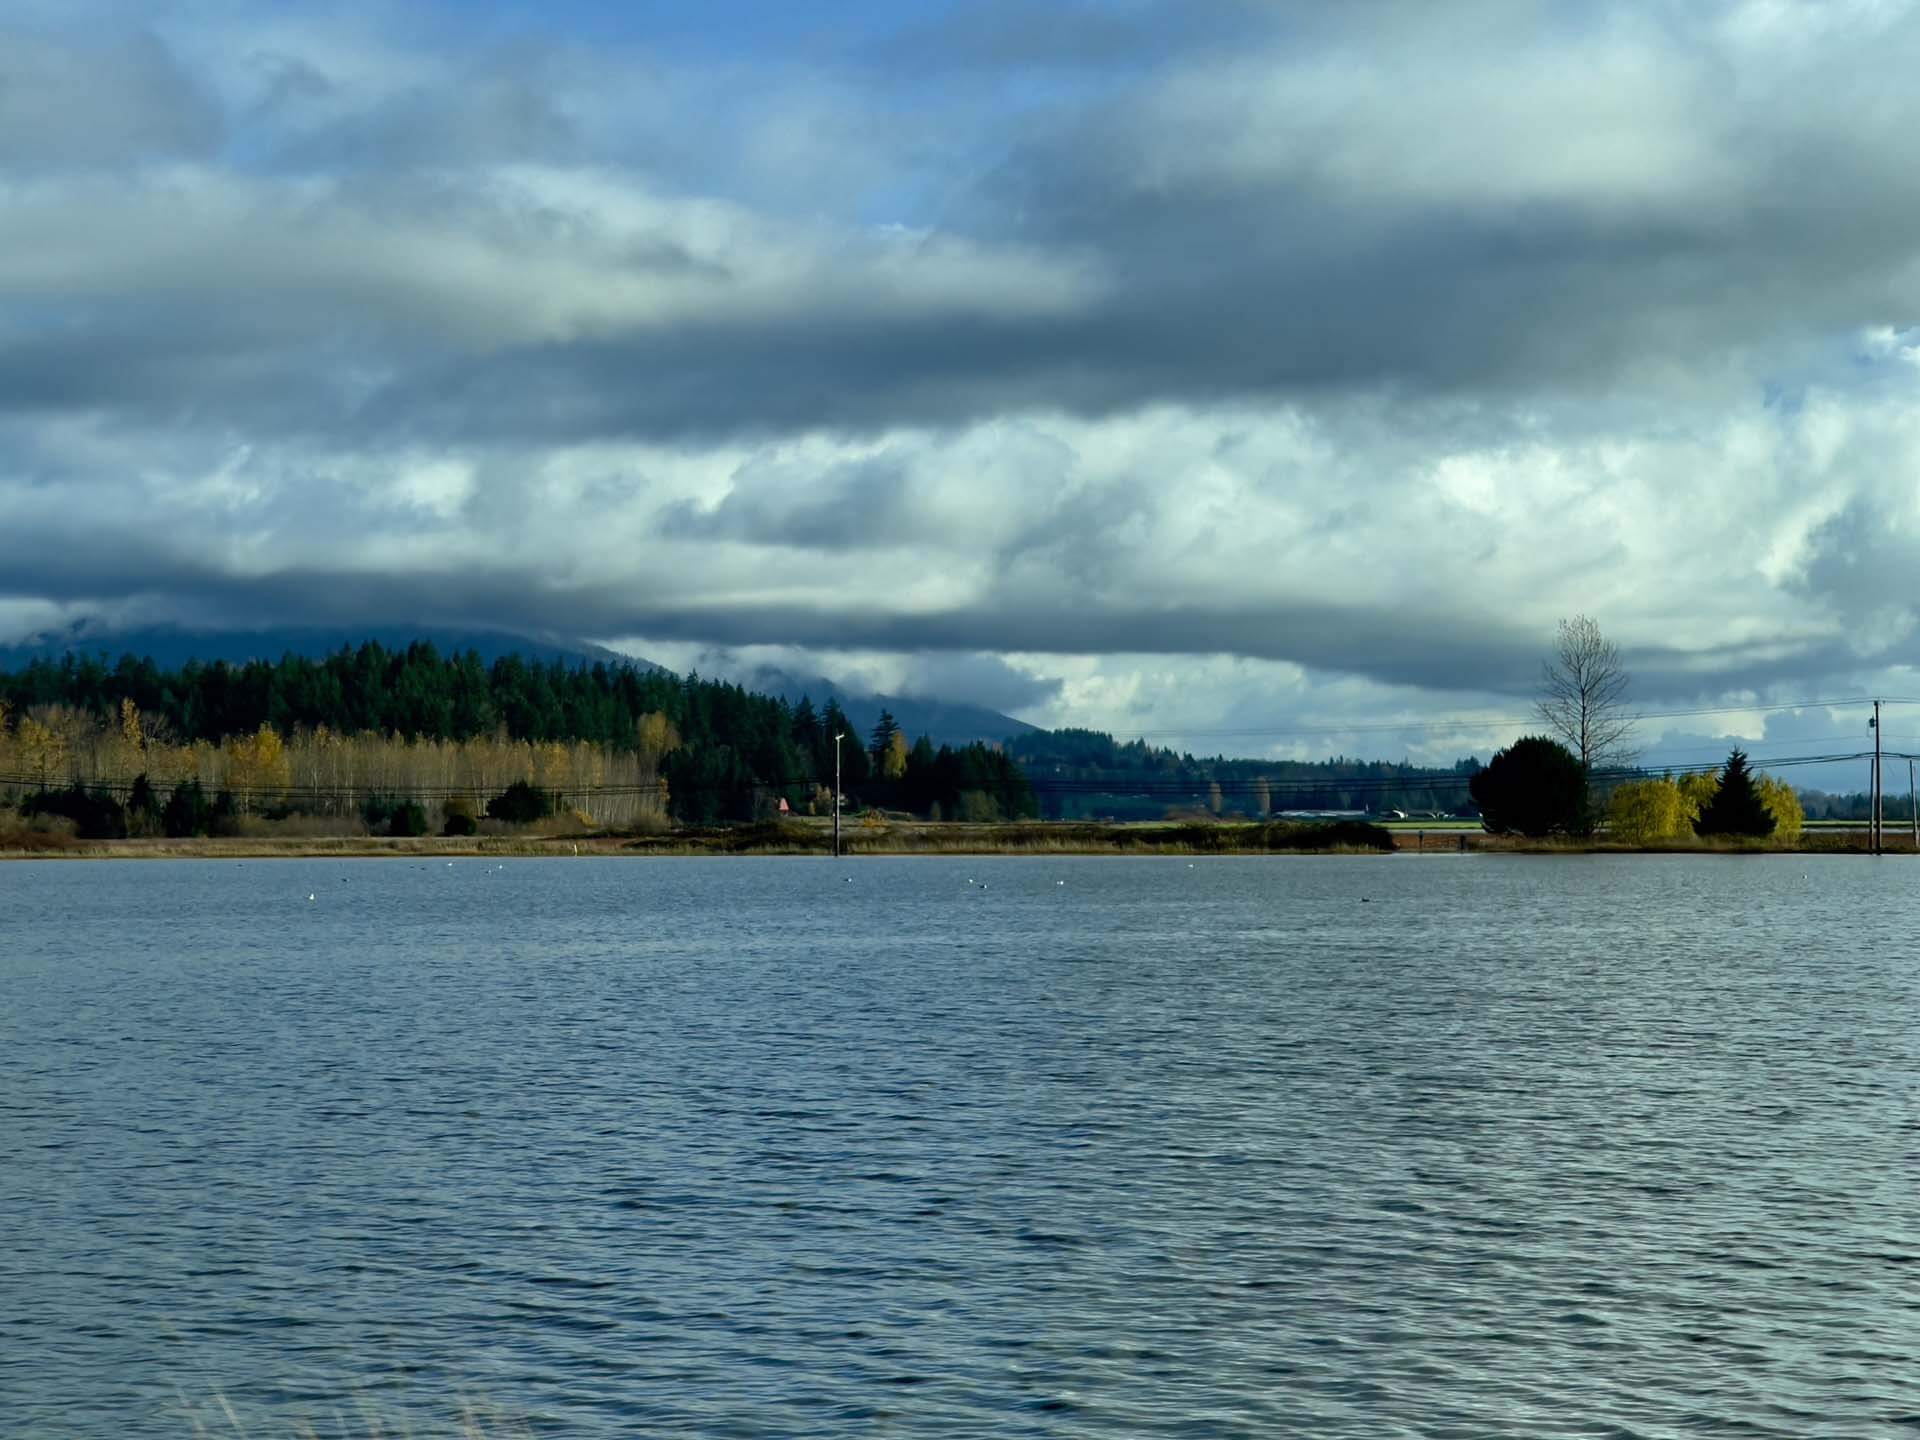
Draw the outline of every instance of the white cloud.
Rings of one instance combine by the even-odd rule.
[[[0,536],[15,632],[140,603],[179,613],[448,617],[643,637],[661,653],[815,667],[870,689],[967,689],[1049,722],[1227,731],[1274,753],[1394,749],[1436,760],[1511,736],[1421,728],[1436,709],[1501,717],[1520,704],[1555,618],[1585,611],[1629,649],[1648,698],[1803,693],[1884,676],[1916,626],[1920,442],[1920,192],[1909,159],[1920,14],[1912,5],[1614,5],[1578,25],[1531,4],[1357,7],[1270,32],[1232,52],[1188,48],[1001,115],[930,83],[922,103],[858,72],[745,53],[702,65],[637,49],[481,43],[382,8],[295,17],[212,3],[175,11],[152,33],[112,20],[96,41],[50,17],[16,51],[41,78],[6,92],[0,118],[72,133],[35,154],[0,142]],[[41,81],[98,63],[123,81],[89,119]],[[728,90],[752,95],[706,131],[686,121]]]

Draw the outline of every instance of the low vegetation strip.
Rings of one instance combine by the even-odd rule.
[[[848,855],[936,853],[1240,854],[1342,851],[1391,852],[1394,838],[1380,827],[1357,822],[1326,824],[1101,824],[1046,822],[993,825],[906,822],[845,827],[840,846]],[[831,827],[798,822],[765,822],[759,824],[638,836],[624,842],[628,850],[652,853],[832,853]]]
[[[395,837],[361,835],[282,837],[222,837],[78,839],[68,830],[38,826],[0,826],[0,857],[199,858],[535,855],[827,855],[834,845],[830,826],[816,821],[771,821],[731,826],[692,827],[654,832]],[[1394,837],[1379,827],[1361,823],[1237,825],[1190,824],[987,824],[895,822],[845,826],[840,847],[849,856],[895,854],[1139,854],[1388,853],[1395,849]]]
[[[1536,838],[1442,829],[1390,831],[1361,821],[1320,824],[1070,823],[969,824],[953,822],[893,821],[878,825],[854,824],[843,828],[842,851],[850,857],[892,855],[1135,855],[1382,854],[1397,851],[1514,855],[1651,854],[1870,853],[1870,837],[1862,830],[1811,830],[1791,841],[1745,837],[1680,837],[1637,843],[1606,835]],[[801,855],[828,856],[833,844],[830,825],[816,819],[631,832],[526,829],[512,833],[403,837],[362,834],[83,839],[68,826],[0,822],[0,858],[113,858],[188,859]],[[1905,832],[1888,835],[1888,852],[1907,852],[1913,849]]]

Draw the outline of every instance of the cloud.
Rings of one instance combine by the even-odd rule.
[[[700,447],[620,445],[501,452],[487,445],[340,452],[328,445],[180,444],[74,424],[61,433],[20,426],[40,441],[34,467],[83,478],[0,491],[0,563],[18,591],[67,604],[154,593],[289,619],[316,608],[334,620],[416,614],[445,624],[521,621],[542,629],[740,647],[763,645],[910,655],[1234,655],[1443,692],[1528,696],[1555,616],[1586,609],[1622,640],[1648,699],[1791,682],[1803,691],[1896,657],[1911,622],[1857,628],[1857,595],[1882,589],[1892,614],[1912,615],[1888,579],[1902,562],[1896,548],[1863,586],[1830,557],[1912,542],[1913,524],[1861,520],[1862,474],[1899,475],[1920,452],[1909,389],[1841,407],[1816,399],[1791,412],[1764,408],[1693,431],[1631,439],[1534,414],[1529,443],[1447,408],[1150,411],[1123,421],[1031,417],[964,428]]]
[[[163,41],[143,28],[93,35],[0,26],[0,174],[64,174],[103,167],[115,169],[144,162],[207,158],[216,153],[227,133],[219,109]]]
[[[866,353],[873,365],[916,344],[964,348],[967,337],[1081,305],[1097,282],[1070,259],[941,235],[773,224],[728,203],[665,197],[611,172],[502,167],[479,178],[404,185],[359,176],[263,180],[202,169],[172,169],[139,179],[21,182],[0,212],[0,299],[32,319],[0,351],[14,407],[168,415],[208,394],[254,431],[483,434],[507,441],[814,423],[837,412],[880,405],[834,398],[843,381],[821,371],[830,353]]]
[[[110,5],[0,35],[0,244],[0,626],[94,613],[490,625],[797,655],[1048,717],[1247,731],[1339,707],[1342,742],[1451,747],[1416,726],[1421,702],[1501,717],[1526,701],[1555,618],[1588,612],[1625,645],[1642,699],[1810,697],[1896,673],[1914,630],[1920,394],[1920,183],[1909,161],[1920,16],[1908,6],[1466,4],[1143,3],[1126,7],[1002,4],[810,49],[614,29],[590,42],[526,11],[515,26],[465,28],[451,10],[348,5],[322,14],[203,4],[138,24]]]
[[[175,360],[240,354],[264,420],[489,431],[510,440],[957,423],[1039,405],[1094,416],[1172,400],[1201,404],[1388,385],[1525,394],[1543,385],[1668,383],[1676,369],[1753,359],[1770,345],[1788,362],[1842,330],[1896,319],[1920,301],[1913,245],[1920,187],[1903,153],[1920,108],[1899,81],[1920,51],[1920,24],[1774,37],[1725,6],[1683,26],[1621,11],[1610,24],[1542,26],[1523,40],[1480,26],[1472,48],[1384,6],[1365,29],[1273,30],[1229,53],[1200,47],[1144,71],[1120,66],[1106,90],[1051,101],[1018,127],[957,102],[974,144],[922,144],[918,160],[850,146],[887,179],[900,221],[795,216],[774,169],[806,180],[851,136],[899,124],[892,94],[781,79],[753,127],[651,173],[641,159],[703,91],[649,69],[638,137],[619,128],[610,62],[539,44],[359,58],[339,40],[273,32],[242,62],[249,84],[177,76],[182,94],[228,93],[252,166],[174,145],[167,153],[202,163],[108,184],[59,166],[9,195],[0,295],[59,318],[73,402],[126,403],[125,390],[85,388],[134,328],[183,388],[217,381]],[[292,347],[319,332],[349,353],[352,386],[302,371]],[[774,207],[683,189],[699,161],[733,185],[781,191]],[[1866,124],[1827,89],[1841,67],[1887,92]],[[1152,11],[1125,21],[1076,14],[1048,25],[1156,27]],[[179,64],[150,36],[126,45],[171,75]]]
[[[919,697],[960,700],[1008,713],[1029,712],[1055,703],[1065,687],[1063,677],[1038,674],[994,654],[962,653],[919,656],[908,668],[896,688],[898,693]]]

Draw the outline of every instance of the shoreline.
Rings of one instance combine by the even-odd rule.
[[[1089,825],[1067,822],[976,825],[924,822],[844,829],[841,858],[880,856],[1217,856],[1345,854],[1506,855],[1788,855],[1873,853],[1864,833],[1808,831],[1790,846],[1731,841],[1681,841],[1635,846],[1590,839],[1534,840],[1456,829],[1380,831],[1386,842],[1355,843],[1348,837],[1253,825]],[[422,859],[755,856],[831,856],[831,835],[824,826],[788,823],[696,828],[647,834],[598,833],[391,838],[360,835],[83,839],[27,833],[0,834],[0,860],[77,860]],[[1915,854],[1908,835],[1901,834],[1883,848],[1886,855]]]

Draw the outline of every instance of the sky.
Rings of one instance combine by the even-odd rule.
[[[1289,757],[1482,758],[1524,729],[1558,618],[1587,614],[1624,650],[1643,754],[1657,764],[1708,760],[1739,738],[1764,759],[1865,745],[1865,696],[1920,697],[1913,661],[1920,545],[1920,5],[1903,0],[1347,0],[922,0],[274,4],[13,0],[0,10],[0,641],[74,626],[485,625],[581,636],[703,674],[767,664],[1212,751]],[[1920,704],[1890,710],[1887,739],[1920,750]]]

